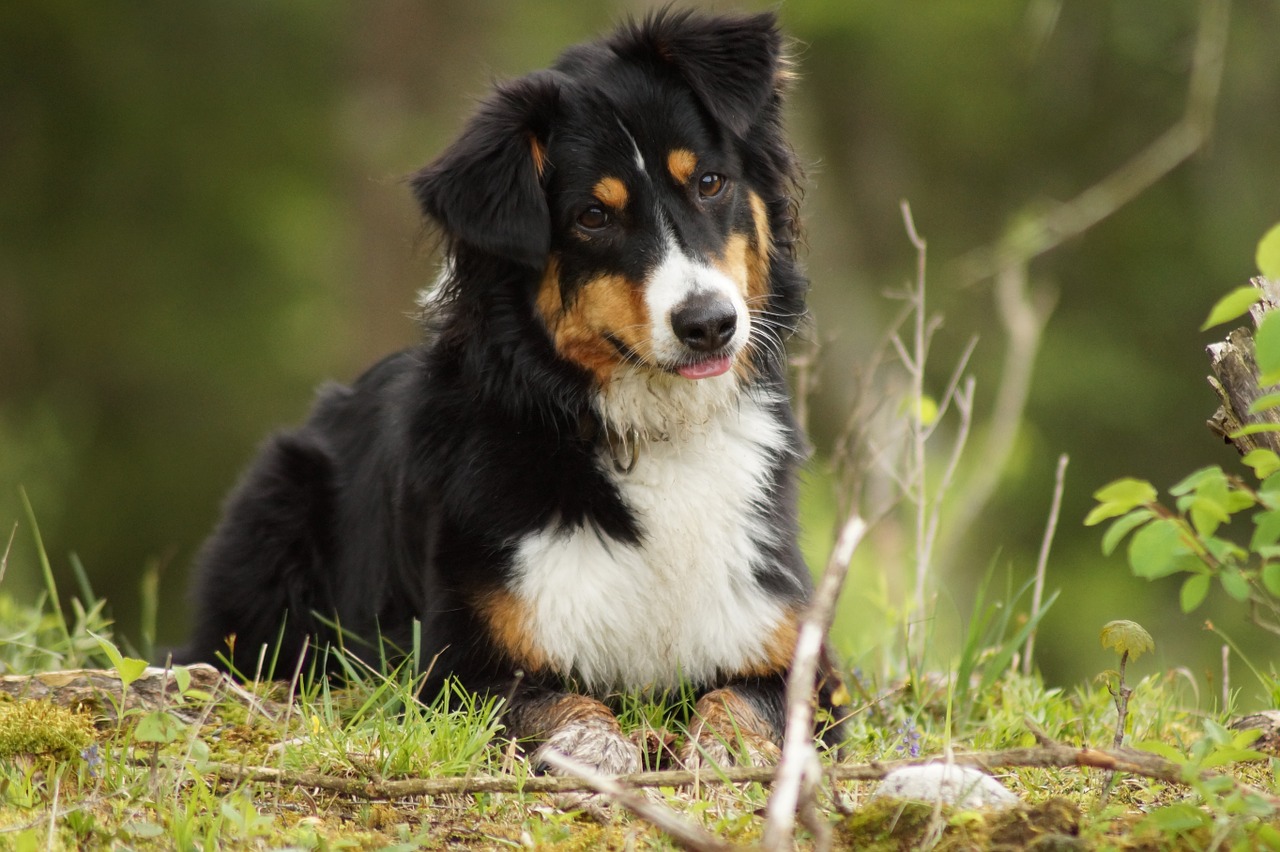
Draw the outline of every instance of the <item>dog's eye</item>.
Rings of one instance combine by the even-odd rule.
[[[602,229],[610,223],[611,219],[610,214],[603,208],[597,205],[593,205],[585,209],[577,218],[577,224],[581,227],[586,230],[594,231]]]
[[[709,172],[702,175],[699,180],[698,187],[699,194],[704,198],[713,198],[720,195],[727,183],[726,177],[713,172]]]

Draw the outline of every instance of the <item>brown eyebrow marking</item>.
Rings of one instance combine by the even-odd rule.
[[[625,184],[619,179],[615,177],[604,177],[593,186],[593,195],[604,204],[615,210],[624,209],[628,201],[629,194]]]
[[[697,167],[697,157],[691,150],[678,148],[670,151],[667,156],[667,169],[677,183],[683,184],[688,182]]]

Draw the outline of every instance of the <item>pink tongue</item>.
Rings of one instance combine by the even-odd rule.
[[[694,364],[678,367],[679,374],[685,378],[693,380],[715,377],[723,374],[730,369],[732,362],[731,358],[727,356],[722,356]]]

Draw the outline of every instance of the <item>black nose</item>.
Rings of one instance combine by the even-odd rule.
[[[674,310],[671,316],[671,326],[677,338],[690,349],[700,352],[715,352],[727,344],[732,338],[736,330],[737,312],[732,303],[712,293],[699,293],[691,297]]]

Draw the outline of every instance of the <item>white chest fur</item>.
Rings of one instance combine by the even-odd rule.
[[[787,450],[783,427],[756,401],[744,395],[737,406],[720,409],[684,435],[646,442],[632,472],[614,475],[608,457],[600,461],[614,476],[625,501],[640,523],[643,537],[637,546],[606,539],[594,529],[543,533],[524,540],[518,547],[514,592],[529,613],[534,642],[557,671],[574,673],[591,689],[673,687],[683,678],[706,682],[720,673],[746,669],[766,658],[766,646],[784,614],[783,604],[760,588],[752,576],[770,532],[752,506],[770,498],[766,476],[771,460]]]

